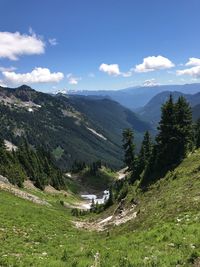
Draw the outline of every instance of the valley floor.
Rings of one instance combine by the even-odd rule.
[[[123,207],[123,211],[129,210],[129,214],[136,214],[131,219],[119,225],[110,224],[117,207],[116,204],[104,213],[99,215],[88,215],[78,218],[71,215],[71,210],[61,204],[60,200],[72,205],[81,200],[72,195],[63,193],[59,194],[32,189],[23,189],[28,193],[33,194],[50,204],[48,205],[41,205],[24,199],[0,189],[0,266],[15,266],[24,267],[31,266],[42,267],[46,266],[55,267],[67,266],[78,267],[105,267],[160,266],[200,266],[200,195],[199,191],[200,185],[200,151],[197,151],[185,160],[179,167],[155,184],[149,191],[142,193],[133,186],[130,190]],[[96,231],[97,229],[90,227],[102,221],[107,224],[104,231]],[[76,222],[87,225],[91,229],[77,228]],[[137,205],[131,210],[133,199],[137,199]]]

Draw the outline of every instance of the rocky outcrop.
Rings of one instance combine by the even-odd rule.
[[[5,177],[1,175],[0,176],[0,182],[7,184],[9,184],[9,180]]]

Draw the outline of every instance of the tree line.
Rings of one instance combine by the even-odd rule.
[[[62,189],[65,185],[65,179],[62,173],[55,165],[50,154],[40,147],[36,148],[31,148],[25,140],[20,144],[16,150],[8,151],[5,146],[4,141],[1,137],[0,140],[0,174],[6,177],[11,183],[22,187],[24,180],[28,179],[32,180],[35,186],[43,190],[46,185],[50,184],[57,189]]]
[[[191,107],[182,95],[175,103],[171,94],[169,98],[163,105],[161,109],[161,117],[158,128],[158,133],[153,143],[150,133],[146,131],[138,156],[135,152],[134,137],[134,132],[130,129],[124,129],[123,134],[124,162],[131,173],[130,183],[134,183],[138,179],[142,188],[146,188],[154,182],[165,175],[167,171],[174,168],[193,150],[200,147],[200,119],[193,125]]]

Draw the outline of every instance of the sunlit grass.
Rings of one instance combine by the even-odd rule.
[[[195,260],[200,254],[200,196],[199,192],[200,184],[200,150],[192,155],[187,159],[173,172],[168,173],[165,178],[156,183],[151,189],[144,194],[133,187],[130,188],[126,204],[128,206],[133,198],[137,199],[138,203],[137,209],[139,213],[136,219],[118,227],[114,227],[104,232],[99,233],[76,229],[71,222],[77,218],[72,216],[70,210],[63,207],[59,202],[62,199],[72,202],[76,200],[74,196],[68,196],[52,195],[38,191],[36,194],[50,202],[53,205],[50,207],[40,206],[18,198],[5,192],[0,191],[0,266],[69,266],[88,267],[95,263],[95,254],[97,266],[105,267],[158,266],[191,266]]]

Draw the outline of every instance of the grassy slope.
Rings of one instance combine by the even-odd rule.
[[[198,254],[200,250],[200,195],[199,191],[200,185],[200,150],[189,157],[173,172],[169,173],[146,193],[136,192],[134,187],[130,189],[126,205],[128,205],[132,198],[138,199],[138,205],[137,210],[141,210],[135,220],[114,228],[107,232],[98,233],[75,229],[69,221],[76,219],[71,217],[70,212],[58,204],[58,199],[54,200],[55,204],[51,207],[42,207],[17,198],[5,192],[0,192],[0,244],[0,266],[78,266],[82,267],[91,266],[94,262],[94,256],[98,251],[100,254],[100,262],[98,266],[105,267],[114,266],[118,267],[145,266],[192,266],[192,261]]]

